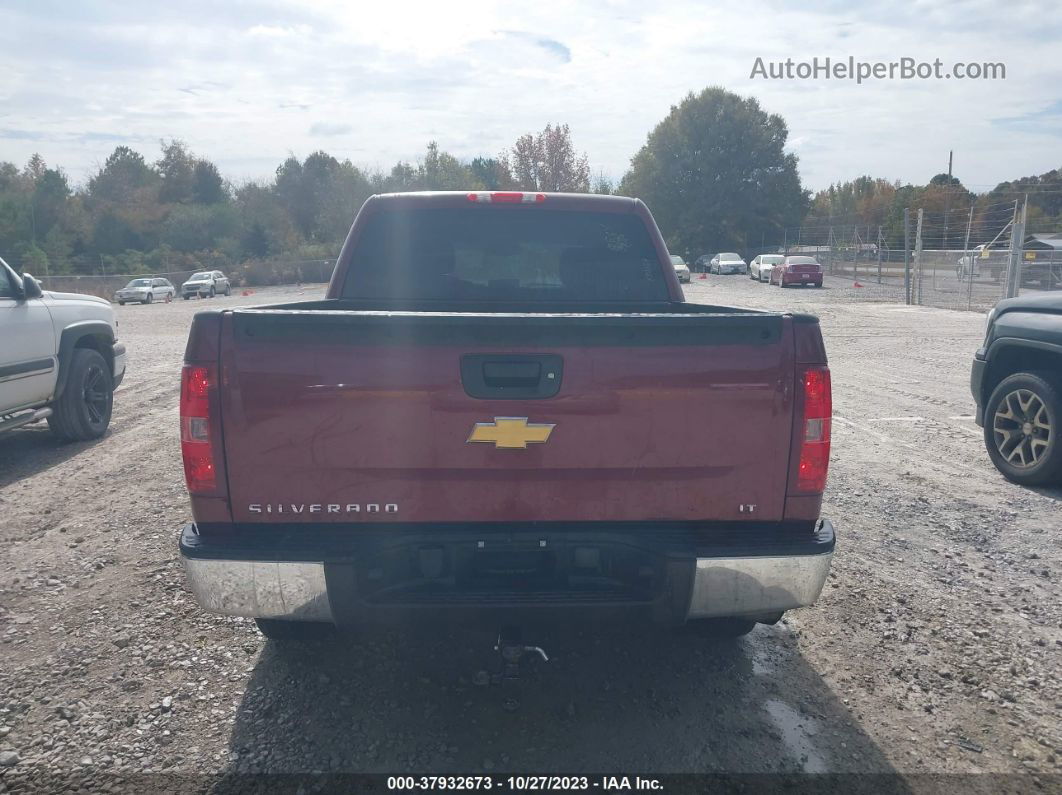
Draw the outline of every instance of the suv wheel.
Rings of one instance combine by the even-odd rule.
[[[152,293],[148,293],[145,298],[143,302],[145,304],[151,304],[153,301],[153,295]]]
[[[279,619],[256,618],[255,621],[261,633],[268,639],[282,641],[302,641],[325,640],[336,636],[336,628],[334,624],[321,622],[308,622]]]
[[[53,413],[48,419],[49,426],[56,436],[66,441],[81,441],[99,438],[105,433],[111,417],[113,401],[112,377],[106,361],[100,353],[93,349],[76,348],[70,363],[70,372],[63,392],[53,407]]]
[[[1057,385],[1042,373],[1018,373],[1005,378],[993,391],[985,407],[984,439],[991,461],[1007,479],[1022,485],[1038,485],[1051,482],[1062,476],[1062,441],[1058,438],[1062,430],[1062,396]]]

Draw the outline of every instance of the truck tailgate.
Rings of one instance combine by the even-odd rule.
[[[791,318],[761,313],[596,315],[247,310],[225,313],[220,337],[221,409],[229,497],[235,522],[454,522],[728,520],[782,520],[793,417],[794,344]],[[511,397],[534,362],[547,362],[539,376],[560,382],[552,397]],[[498,418],[512,418],[517,437],[527,436],[527,447],[497,447]],[[470,372],[489,363],[495,376],[485,396],[471,397]],[[544,442],[533,438],[545,432],[523,426],[553,426]],[[478,423],[487,442],[469,441]]]

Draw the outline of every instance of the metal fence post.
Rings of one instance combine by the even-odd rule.
[[[964,244],[962,272],[968,280],[968,310],[972,309],[973,271],[973,261],[969,253],[969,242],[971,233],[973,213],[974,209],[971,205],[968,221]]]
[[[919,208],[918,212],[915,245],[915,253],[914,257],[916,273],[916,304],[922,305],[922,286],[924,274],[923,271],[923,246],[922,235],[924,212],[924,208]]]
[[[910,213],[909,208],[904,208],[904,278],[905,304],[911,304],[911,284],[910,261]]]
[[[1012,228],[1010,254],[1008,264],[1007,280],[1005,294],[1006,298],[1016,297],[1020,293],[1022,257],[1027,206],[1027,196],[1025,202],[1020,211],[1016,210],[1014,224]]]
[[[829,274],[834,275],[833,258],[834,235],[832,226],[829,227],[827,246],[828,268]]]
[[[879,225],[876,245],[877,253],[877,282],[880,286],[882,280],[881,257],[881,249],[882,241],[881,226]]]

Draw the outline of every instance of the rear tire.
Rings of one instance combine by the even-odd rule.
[[[76,348],[71,359],[69,375],[62,393],[53,406],[53,413],[48,419],[49,427],[58,438],[65,441],[83,441],[99,438],[106,432],[111,416],[113,405],[113,387],[111,373],[106,361],[98,351],[87,348]]]
[[[255,621],[260,632],[268,639],[280,641],[310,641],[331,639],[337,634],[335,625],[331,623],[294,621],[281,619],[255,618]]]
[[[735,617],[694,619],[687,622],[686,629],[700,636],[715,639],[735,639],[749,634],[755,627],[757,622],[753,620]]]
[[[994,389],[985,406],[984,417],[984,441],[992,463],[1010,481],[1026,486],[1040,485],[1059,481],[1062,477],[1062,395],[1056,380],[1046,373],[1017,373],[1006,378]]]

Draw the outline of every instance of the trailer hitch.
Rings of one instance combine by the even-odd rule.
[[[499,670],[492,674],[490,680],[492,684],[503,685],[514,683],[520,678],[521,664],[527,658],[540,659],[544,662],[550,661],[547,654],[540,646],[525,645],[522,640],[522,634],[519,627],[505,625],[500,631],[493,650],[499,655]],[[508,711],[514,711],[519,708],[519,701],[512,695],[503,700],[503,707]]]

